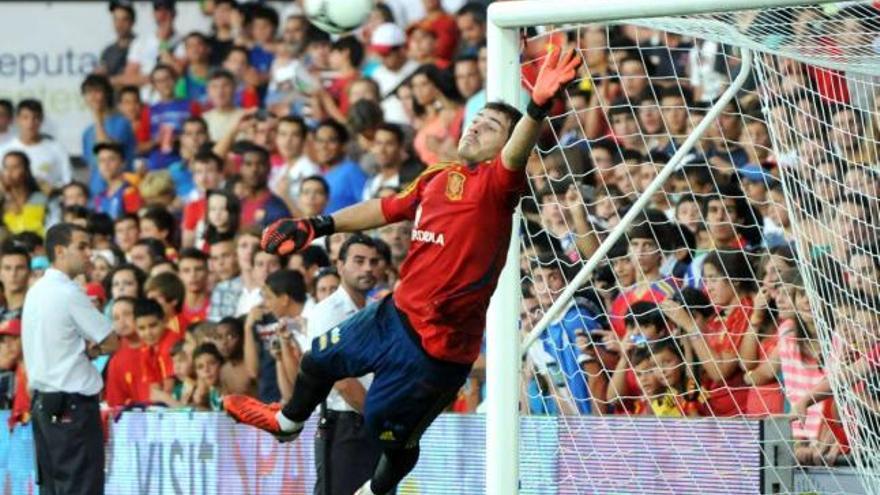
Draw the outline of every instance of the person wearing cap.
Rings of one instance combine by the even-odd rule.
[[[133,27],[136,20],[135,10],[129,0],[111,0],[109,8],[112,18],[114,30],[116,34],[116,40],[103,49],[100,56],[100,64],[96,72],[101,73],[111,78],[122,73],[125,68],[130,45],[135,37]]]
[[[396,95],[397,88],[411,75],[418,69],[419,64],[407,58],[406,49],[406,38],[402,28],[391,22],[381,24],[373,31],[370,42],[370,50],[380,56],[381,64],[369,75],[379,86],[382,107],[386,121],[405,125],[409,124],[402,103]]]
[[[27,292],[22,317],[22,341],[29,388],[32,393],[31,409],[39,488],[43,494],[104,494],[104,440],[99,409],[99,394],[103,387],[103,378],[91,362],[92,357],[114,352],[119,342],[110,321],[98,311],[74,279],[86,272],[91,254],[89,234],[86,229],[71,224],[61,223],[50,228],[46,236],[46,251],[52,266],[40,280]]]
[[[94,196],[94,211],[106,213],[115,219],[126,213],[136,213],[141,206],[143,202],[137,188],[132,185],[124,176],[124,153],[121,145],[114,143],[100,143],[94,147],[93,151],[97,159],[99,172],[107,184],[106,188]]]
[[[156,24],[156,30],[151,33],[137,36],[129,47],[126,66],[122,74],[114,78],[114,84],[144,86],[149,83],[149,76],[158,63],[171,64],[180,69],[176,61],[185,59],[184,47],[181,38],[174,28],[174,23],[176,15],[175,0],[153,0],[154,19]]]

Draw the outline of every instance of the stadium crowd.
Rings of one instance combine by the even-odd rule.
[[[366,199],[399,193],[428,167],[455,159],[458,137],[486,102],[486,5],[470,1],[447,13],[439,0],[379,3],[357,35],[334,38],[310,25],[296,3],[280,11],[264,3],[204,0],[201,10],[211,21],[211,32],[177,33],[174,0],[153,1],[154,31],[133,33],[134,9],[123,0],[109,3],[116,36],[101,54],[101,65],[81,83],[81,94],[93,120],[81,133],[85,174],[75,174],[68,152],[40,129],[45,117],[40,100],[0,101],[0,185],[4,238],[0,262],[3,302],[0,314],[0,406],[14,409],[14,421],[27,421],[27,388],[19,341],[21,309],[29,287],[48,266],[41,237],[48,226],[63,221],[84,225],[92,235],[92,267],[80,281],[95,305],[111,317],[124,344],[108,361],[96,360],[106,377],[105,403],[113,409],[156,404],[216,411],[223,393],[252,394],[267,403],[289,398],[300,356],[309,346],[314,307],[344,284],[358,288],[369,302],[391,293],[411,242],[426,242],[407,221],[361,235],[334,234],[287,258],[259,251],[260,229],[282,217],[327,214]],[[832,463],[848,449],[828,380],[848,380],[870,410],[878,400],[872,387],[861,385],[877,362],[878,238],[874,227],[880,178],[870,164],[877,159],[874,101],[856,103],[838,73],[780,59],[762,82],[753,75],[591,278],[529,351],[522,410],[531,414],[558,414],[762,417],[790,412],[798,460],[806,464]],[[640,27],[591,25],[567,32],[533,33],[524,45],[523,92],[527,91],[547,44],[578,46],[585,60],[580,80],[559,98],[543,143],[529,163],[530,191],[524,202],[522,331],[529,332],[593,251],[670,158],[742,65],[735,49]],[[450,410],[476,412],[485,395],[483,359]],[[815,280],[832,281],[821,290],[846,292],[835,307],[816,308],[807,294],[804,265]],[[825,365],[816,314],[837,322],[833,343],[844,366]],[[809,9],[790,14],[858,24],[864,15],[857,6],[834,13]],[[858,378],[832,375],[837,369],[858,370]],[[761,91],[778,96],[762,108]]]

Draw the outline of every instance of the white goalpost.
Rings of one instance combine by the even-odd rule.
[[[507,2],[494,2],[489,6],[487,28],[487,101],[505,101],[523,109],[521,68],[526,61],[522,60],[523,28],[542,26],[544,36],[558,35],[580,43],[584,25],[606,26],[628,24],[657,30],[663,36],[685,36],[735,48],[731,53],[719,48],[716,60],[735,61],[735,73],[728,64],[721,71],[725,77],[714,95],[704,88],[703,105],[684,104],[687,117],[687,132],[677,141],[671,134],[664,136],[648,130],[638,116],[633,134],[646,150],[653,150],[647,142],[671,143],[669,156],[660,160],[653,151],[646,151],[640,163],[615,168],[616,172],[600,171],[597,158],[592,155],[595,146],[618,146],[609,154],[624,162],[627,155],[622,143],[626,136],[589,136],[581,117],[596,109],[612,125],[608,115],[616,104],[595,96],[601,89],[597,78],[582,86],[593,92],[592,107],[570,110],[572,95],[566,95],[566,113],[558,118],[565,118],[572,138],[563,144],[561,136],[564,125],[551,122],[555,144],[548,149],[538,149],[530,174],[538,170],[544,189],[531,191],[527,197],[537,205],[538,214],[517,211],[506,263],[489,308],[486,338],[486,494],[491,495],[513,495],[519,493],[575,493],[575,486],[582,490],[585,485],[571,480],[582,476],[597,493],[673,493],[682,486],[697,487],[702,479],[730,479],[753,476],[761,493],[789,493],[827,489],[832,493],[850,493],[845,481],[835,478],[832,470],[827,485],[819,486],[807,476],[807,455],[792,436],[792,420],[798,412],[783,379],[795,376],[780,355],[784,331],[769,330],[761,336],[756,348],[737,343],[733,352],[743,372],[739,374],[745,382],[737,382],[737,387],[760,388],[751,382],[750,373],[772,368],[762,363],[773,361],[778,377],[780,397],[785,396],[785,406],[764,415],[742,418],[742,430],[725,429],[721,414],[703,414],[704,418],[667,420],[657,417],[650,420],[631,412],[620,413],[625,398],[619,398],[616,416],[609,411],[612,398],[589,396],[592,406],[591,413],[577,412],[582,407],[565,387],[571,377],[553,368],[561,365],[558,351],[556,362],[537,364],[529,352],[550,347],[549,354],[553,356],[552,341],[542,339],[551,325],[557,324],[570,310],[585,287],[597,285],[594,279],[599,269],[608,270],[612,285],[624,283],[614,267],[615,260],[636,255],[614,253],[627,239],[632,229],[645,221],[646,209],[657,208],[659,196],[677,221],[679,203],[685,197],[695,197],[703,223],[710,223],[706,205],[719,193],[722,204],[727,185],[717,178],[723,175],[739,188],[736,199],[753,200],[751,208],[769,217],[773,208],[780,208],[789,214],[791,225],[766,224],[785,232],[786,242],[772,244],[770,228],[763,229],[744,259],[752,260],[749,268],[751,277],[760,287],[763,280],[773,278],[769,268],[754,268],[755,264],[766,265],[779,272],[775,282],[782,292],[799,287],[806,294],[805,311],[794,307],[783,319],[782,294],[777,297],[779,306],[764,311],[777,327],[786,328],[814,327],[813,334],[798,334],[798,349],[815,349],[821,371],[831,385],[826,396],[816,397],[817,404],[826,398],[837,405],[825,407],[827,416],[838,416],[843,428],[833,433],[847,436],[851,468],[857,472],[867,493],[880,493],[880,477],[873,467],[880,458],[874,450],[880,448],[880,423],[873,414],[880,409],[880,392],[876,398],[872,391],[880,390],[880,374],[874,375],[874,369],[880,367],[880,304],[874,304],[875,296],[880,297],[880,249],[873,249],[874,222],[880,223],[880,208],[876,191],[880,191],[880,171],[875,178],[872,168],[880,165],[877,143],[872,133],[880,114],[873,99],[880,93],[875,87],[874,78],[880,76],[880,49],[867,45],[847,52],[845,40],[830,49],[827,42],[844,23],[833,13],[852,5],[868,5],[864,2],[805,2],[801,0],[632,0],[621,2],[602,0],[516,0]],[[554,250],[556,265],[564,273],[565,287],[553,295],[551,303],[541,305],[542,315],[525,328],[520,316],[524,283],[532,287],[536,280],[535,268],[523,268],[524,263],[532,267],[536,262],[524,249],[538,251],[531,231],[521,228],[525,219],[542,219],[542,204],[553,203],[559,209],[561,235],[551,234],[547,236],[568,244],[569,259]],[[732,166],[718,174],[718,163],[709,159],[707,150],[721,141],[716,130],[720,119],[738,119],[743,130],[755,123],[737,100],[745,94],[755,109],[753,113],[767,130],[769,142],[761,148],[751,130],[746,131],[751,151],[760,149],[765,160],[772,156],[775,169],[765,179],[779,182],[783,199],[775,202],[768,186],[764,200],[752,199],[744,177],[763,176],[760,168]],[[553,402],[547,409],[556,411],[557,420],[545,423],[529,423],[529,427],[554,429],[559,433],[552,439],[558,459],[566,459],[565,472],[554,473],[554,490],[533,488],[521,472],[523,443],[527,441],[521,430],[527,415],[523,403],[529,384],[523,381],[524,375],[533,382],[539,373],[538,401]],[[660,461],[643,472],[625,461],[641,445],[650,448],[657,443],[692,449],[687,455],[707,457],[705,465],[673,471]],[[643,108],[654,105],[660,114],[668,108],[661,105],[661,95],[669,95],[669,88],[680,91],[682,100],[688,102],[683,75],[664,76],[652,81],[649,73],[649,89],[638,95],[627,93],[626,81],[616,80],[631,117]],[[579,188],[591,174],[606,173],[639,184],[630,192],[595,183],[596,198],[587,199],[584,191],[577,194],[581,204],[560,198]],[[705,350],[692,342],[706,337],[682,333],[673,339],[691,342],[679,350],[704,377],[730,367],[705,360]],[[696,258],[692,253],[718,250],[711,237],[711,226],[694,234],[701,247],[666,249],[658,236],[654,240],[663,261],[674,262],[676,257]],[[601,242],[594,253],[579,253],[577,243],[585,234],[573,225],[570,210],[581,207]],[[637,431],[640,424],[652,433],[642,438],[636,432],[632,443],[622,440],[619,446],[596,449],[584,440],[590,428],[614,442],[613,432]],[[740,462],[716,460],[714,456],[726,446],[745,444],[754,441],[755,459]],[[848,101],[830,102],[816,87],[830,77],[829,73],[849,86]],[[711,191],[699,191],[686,170],[694,164],[694,155],[702,156],[697,161],[706,163]],[[852,268],[863,247],[868,265],[875,264],[877,279],[866,273],[861,286],[854,286],[855,275],[846,275]],[[790,282],[791,272],[782,277],[773,260],[779,251],[770,248],[784,245],[793,253],[788,261],[800,278]],[[603,199],[614,204],[627,203],[612,219],[601,218],[596,209]],[[593,380],[605,379],[605,386],[613,387],[612,370],[603,369],[594,375],[582,372],[592,395]],[[649,66],[649,57],[643,55],[643,40],[637,40],[634,46],[613,45],[613,49],[641,58]],[[798,75],[808,70],[796,65],[808,63],[821,71],[809,73],[810,85],[795,79],[789,66],[797,66]],[[787,36],[779,35],[786,18],[802,24],[803,30]],[[610,453],[624,460],[609,460],[609,466],[598,474],[594,457]],[[814,438],[807,443],[818,452],[816,465],[828,467],[826,452]],[[566,153],[570,151],[587,156],[592,165],[580,170]],[[748,23],[737,24],[735,17],[722,17],[722,13],[753,12]],[[736,284],[740,267],[725,266],[719,271]],[[692,431],[697,435],[706,430],[706,440],[682,440],[679,431]],[[750,310],[760,305],[755,301],[765,296],[763,289],[750,293],[747,305]],[[699,387],[692,392],[703,408],[711,394]],[[781,12],[786,8],[793,8],[782,15],[762,24],[761,12]],[[634,313],[627,320],[638,332],[645,323]],[[629,372],[641,388],[641,373],[633,360]],[[844,138],[863,141],[852,149],[839,145]],[[767,350],[760,363],[763,341],[773,341],[775,351]],[[848,110],[855,115],[853,124],[847,123],[839,116]],[[727,493],[724,486],[706,487],[705,493]],[[743,217],[731,222],[738,232],[745,230]],[[592,355],[577,358],[582,370],[584,361],[603,361]],[[851,221],[853,233],[841,232],[838,226]],[[590,335],[590,345],[599,346],[597,338],[604,330]],[[673,177],[679,185],[675,193],[666,188]],[[832,198],[820,190],[826,186],[838,192]],[[880,18],[865,31],[880,31]],[[651,349],[647,353],[653,355],[653,342],[633,344]],[[813,13],[826,22],[810,25]],[[683,366],[682,379],[692,373],[691,366]],[[560,268],[570,264],[576,267],[570,275]],[[729,375],[719,380],[725,387],[731,387]],[[607,51],[612,52],[613,41],[606,34]],[[818,405],[810,405],[812,418],[821,409]],[[861,182],[851,177],[860,173],[869,178]],[[619,350],[619,360],[630,359],[625,351]],[[640,477],[655,477],[643,486]],[[808,317],[816,323],[808,325],[800,322]],[[872,120],[869,124],[859,121],[860,115]],[[572,350],[585,345],[568,342]],[[795,88],[791,91],[778,89],[787,84]],[[821,155],[822,159],[808,159],[809,154]],[[567,412],[565,401],[576,403]],[[856,101],[870,99],[870,107]],[[652,234],[658,229],[649,218]],[[798,373],[816,371],[807,369],[797,368]],[[843,327],[860,329],[843,333]],[[646,403],[650,409],[652,397],[648,394]],[[838,251],[843,252],[841,260],[834,257]],[[608,488],[619,482],[616,492]],[[761,402],[768,395],[756,394]],[[662,128],[669,128],[664,116]],[[572,184],[562,190],[558,184]],[[696,321],[695,313],[690,312],[691,321]],[[700,383],[701,377],[695,375],[693,381]],[[595,290],[615,291],[614,287]],[[642,106],[638,98],[649,101]],[[576,415],[591,418],[571,419]],[[825,4],[832,5],[833,9],[824,9]],[[796,302],[796,296],[784,296]],[[664,318],[671,318],[664,308]],[[595,48],[580,46],[583,51]],[[688,73],[689,80],[698,76]],[[774,383],[771,376],[765,383]],[[651,376],[663,375],[661,370]],[[699,45],[693,42],[694,52]]]

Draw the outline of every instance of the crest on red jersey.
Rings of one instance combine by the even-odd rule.
[[[463,199],[464,185],[466,179],[465,175],[459,172],[454,171],[447,173],[446,195],[449,200],[456,201]]]

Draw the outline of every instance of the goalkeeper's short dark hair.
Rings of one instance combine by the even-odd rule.
[[[512,133],[514,128],[522,117],[522,113],[518,109],[511,105],[500,101],[496,101],[487,103],[484,108],[490,110],[496,111],[502,114],[509,119],[510,124],[508,132],[508,139]]]

